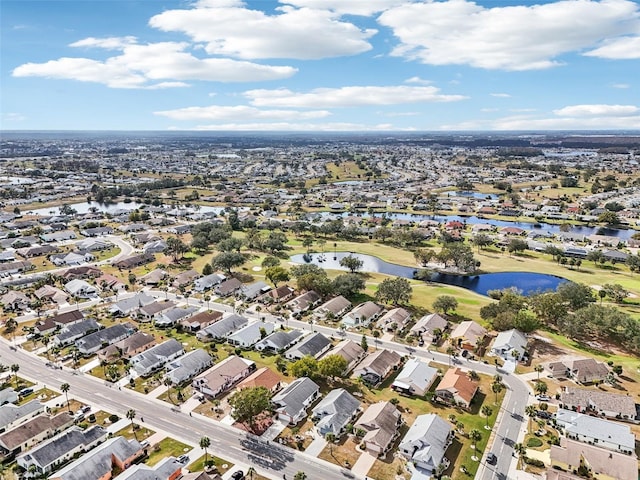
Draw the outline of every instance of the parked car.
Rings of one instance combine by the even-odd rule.
[[[539,401],[547,402],[551,400],[551,399],[549,396],[545,395],[537,395],[536,398]]]
[[[497,458],[495,454],[491,452],[487,455],[487,463],[489,463],[491,465],[495,465],[497,462]]]
[[[240,470],[236,471],[230,477],[234,480],[243,480],[245,477],[244,473]]]
[[[184,454],[182,455],[180,455],[177,459],[178,462],[182,464],[186,464],[189,460],[189,459],[188,455]]]

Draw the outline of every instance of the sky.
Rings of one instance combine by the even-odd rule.
[[[278,0],[139,0],[0,0],[0,129],[7,130],[394,131],[640,130],[640,1],[625,0]]]

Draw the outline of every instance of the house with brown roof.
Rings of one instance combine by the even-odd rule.
[[[342,318],[342,324],[348,327],[353,327],[363,325],[367,325],[382,315],[384,311],[384,308],[372,301],[368,301],[353,309]]]
[[[327,317],[331,317],[334,319],[338,319],[347,312],[352,306],[351,302],[341,295],[340,295],[331,299],[314,309],[314,317],[321,319],[327,319]]]
[[[353,373],[353,377],[362,379],[369,384],[376,385],[389,375],[391,371],[397,368],[401,364],[402,360],[401,356],[394,351],[384,349],[380,349],[375,352],[366,356],[355,368]]]
[[[23,293],[15,290],[10,290],[0,298],[0,302],[2,305],[4,310],[7,311],[27,310],[29,307],[30,301],[28,297]]]
[[[99,358],[109,361],[122,357],[127,359],[132,357],[151,348],[157,344],[154,336],[148,333],[139,331],[134,333],[130,336],[107,347],[99,352],[98,353]]]
[[[271,290],[265,294],[259,297],[259,301],[266,304],[271,303],[282,303],[292,299],[295,292],[295,289],[294,289],[288,285],[284,285]]]
[[[603,382],[607,377],[609,373],[608,367],[603,362],[598,362],[592,358],[568,358],[553,362],[543,365],[545,369],[552,378],[566,378],[571,379],[580,384],[589,384]]]
[[[410,330],[412,334],[423,339],[424,342],[431,343],[438,340],[443,332],[447,331],[449,325],[447,320],[437,313],[431,313],[433,314],[426,315],[420,318]]]
[[[380,456],[386,453],[392,445],[399,433],[399,428],[403,421],[400,413],[396,406],[389,402],[383,401],[370,405],[355,424],[353,428],[363,430],[366,432],[362,440],[367,451],[375,456]]]
[[[98,278],[104,273],[100,269],[94,266],[88,265],[84,265],[86,266],[81,266],[70,268],[65,271],[58,276],[62,277],[66,281],[77,279]]]
[[[167,299],[166,301],[157,301],[143,306],[139,308],[136,314],[136,319],[141,322],[150,322],[160,316],[162,313],[175,307],[176,303]]]
[[[346,373],[351,371],[366,355],[366,353],[359,344],[346,338],[339,343],[331,350],[323,355],[325,357],[329,355],[339,355],[346,360],[347,364]]]
[[[379,329],[390,331],[403,329],[411,319],[411,313],[404,308],[398,307],[390,310],[377,320],[376,325]]]
[[[635,453],[630,455],[601,448],[597,446],[562,437],[559,445],[551,445],[550,458],[552,468],[570,472],[580,470],[590,477],[602,480],[638,480],[638,461]]]
[[[129,269],[137,267],[154,261],[156,257],[152,254],[136,254],[121,259],[113,263],[114,266],[119,269]]]
[[[172,286],[176,288],[181,288],[179,287],[190,285],[195,280],[201,276],[201,274],[195,270],[191,269],[191,270],[186,271],[179,274],[173,279]]]
[[[58,288],[47,284],[36,290],[35,290],[34,294],[37,298],[43,302],[53,302],[59,304],[65,303],[68,298],[68,294]]]
[[[291,310],[292,314],[295,314],[303,312],[315,307],[322,300],[319,294],[312,290],[304,293],[298,296],[290,301],[286,303],[285,307]]]
[[[218,363],[195,378],[192,383],[193,388],[202,393],[210,397],[215,397],[228,390],[238,382],[249,376],[256,369],[255,362],[233,355]]]
[[[34,326],[34,333],[45,335],[53,332],[56,328],[80,322],[85,318],[81,310],[73,310],[72,311],[61,313],[37,322]]]
[[[233,294],[242,288],[242,282],[236,278],[231,278],[222,282],[215,287],[215,291],[217,295],[224,297],[228,296]]]
[[[254,372],[243,380],[238,383],[237,390],[241,390],[245,388],[262,386],[274,393],[278,391],[281,387],[281,379],[279,375],[267,367],[262,367]]]
[[[187,331],[195,332],[210,325],[223,318],[223,312],[216,310],[209,310],[207,311],[198,313],[188,318],[181,320],[180,323]]]
[[[435,391],[435,398],[440,401],[447,404],[461,406],[465,408],[469,408],[474,397],[478,390],[478,385],[474,382],[459,368],[450,368],[442,378]]]
[[[160,269],[155,269],[140,278],[140,281],[146,285],[151,286],[157,286],[162,282],[168,277],[168,273],[164,270]]]
[[[15,455],[30,448],[45,439],[53,436],[73,424],[74,418],[65,411],[55,416],[50,416],[45,414],[39,415],[24,423],[0,435],[0,449],[5,456],[11,455]]]
[[[450,338],[453,344],[460,348],[471,351],[475,349],[477,345],[481,344],[484,340],[487,334],[487,330],[476,322],[472,321],[463,321],[454,328],[450,334]]]

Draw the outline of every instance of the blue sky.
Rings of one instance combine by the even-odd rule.
[[[552,1],[500,0],[266,0],[255,1],[223,0],[176,1],[168,0],[1,0],[0,127],[5,130],[174,130],[383,131],[640,129],[640,2],[628,0],[574,0]]]

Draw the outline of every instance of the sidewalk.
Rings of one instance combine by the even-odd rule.
[[[377,458],[365,450],[360,456],[351,469],[351,472],[357,476],[366,477],[369,471],[375,462]]]
[[[317,457],[327,445],[327,441],[321,437],[316,437],[312,442],[305,450],[305,453],[312,456]]]

